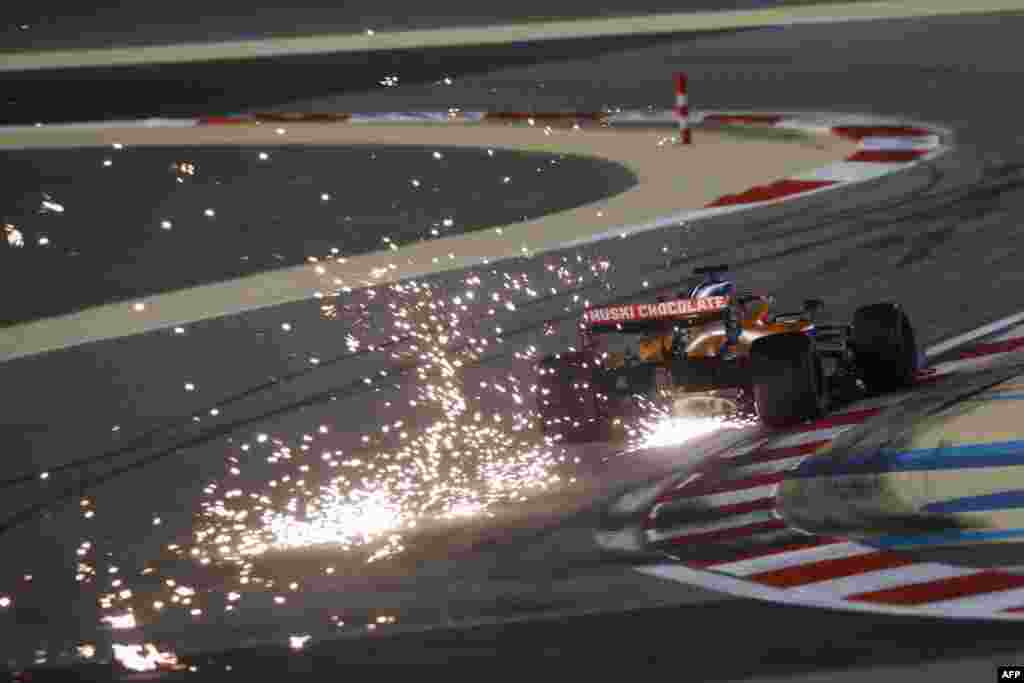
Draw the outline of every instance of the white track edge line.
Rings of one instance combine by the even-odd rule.
[[[1023,617],[1010,613],[1006,614],[964,609],[960,610],[946,609],[939,607],[897,607],[888,605],[860,603],[818,595],[794,594],[791,590],[771,588],[751,581],[735,578],[721,574],[693,569],[682,563],[667,563],[660,565],[633,568],[638,572],[654,577],[704,588],[731,595],[778,603],[804,607],[814,607],[866,613],[880,613],[901,616],[924,616],[936,618],[959,618],[1010,621],[1020,621]]]

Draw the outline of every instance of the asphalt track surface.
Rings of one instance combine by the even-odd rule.
[[[773,290],[793,302],[812,289],[840,316],[860,303],[893,297],[905,304],[926,345],[1019,310],[1022,157],[1015,94],[1020,68],[1007,60],[1024,25],[1024,18],[1003,16],[807,27],[674,41],[546,65],[514,67],[456,80],[452,86],[407,87],[281,103],[281,110],[369,111],[444,107],[486,108],[591,109],[604,105],[641,106],[669,101],[667,71],[680,68],[690,73],[694,106],[770,109],[859,111],[921,118],[955,130],[957,149],[934,164],[881,183],[861,186],[746,216],[708,220],[682,235],[637,238],[617,250],[619,295],[639,290],[639,280],[656,272],[654,266],[637,273],[667,241],[678,258],[658,282],[680,280],[696,258],[732,261],[745,283]],[[608,617],[565,619],[552,626],[495,627],[474,632],[487,644],[468,645],[466,631],[419,638],[411,648],[378,646],[373,662],[438,663],[445,654],[470,669],[478,652],[522,664],[574,665],[600,671],[616,663],[655,667],[694,679],[855,680],[867,675],[950,680],[991,676],[995,665],[1017,660],[1022,629],[1014,625],[951,624],[824,612],[737,601],[641,578],[630,584],[630,571],[583,547],[596,513],[592,510],[554,528],[498,536],[489,553],[480,550],[445,569],[465,571],[458,598],[474,592],[499,605],[502,579],[519,583],[505,594],[519,596],[519,612],[583,602],[608,607],[646,600],[691,605]],[[253,366],[271,375],[288,366],[279,347],[246,346],[240,359],[241,341],[288,318],[310,334],[293,348],[304,350],[328,333],[312,309],[298,305],[200,325],[184,350],[166,336],[148,335],[8,364],[0,370],[6,386],[33,386],[37,377],[75,377],[58,396],[46,391],[19,396],[17,423],[24,453],[57,458],[70,451],[93,451],[111,437],[108,424],[118,415],[157,421],[192,409],[188,400],[153,395],[150,382],[178,381],[185,367],[213,380],[211,395],[225,395],[251,379]],[[135,496],[172,497],[173,476],[186,484],[220,446],[181,452],[131,485]],[[43,526],[9,534],[10,547],[29,548],[50,532]],[[294,432],[316,419],[307,415],[289,428],[287,413],[266,429]],[[55,633],[53,626],[34,626],[25,612],[18,632]],[[280,653],[269,659],[301,669],[312,663]],[[315,387],[292,385],[286,390],[294,400],[315,392]],[[672,463],[657,462],[626,469],[654,474]],[[46,432],[56,415],[69,417],[60,433]],[[95,401],[97,392],[118,405],[114,412]],[[272,408],[288,402],[279,395],[259,407]],[[555,566],[565,568],[561,582],[549,579]],[[345,382],[341,372],[319,387]]]

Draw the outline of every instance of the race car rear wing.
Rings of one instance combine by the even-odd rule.
[[[627,327],[632,330],[649,328],[653,330],[662,327],[665,322],[689,320],[700,317],[705,317],[723,313],[729,306],[732,300],[727,296],[718,296],[692,299],[678,299],[653,303],[629,304],[588,309],[583,313],[580,330],[598,332],[614,331]]]

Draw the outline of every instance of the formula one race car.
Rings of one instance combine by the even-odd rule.
[[[923,360],[916,347],[914,331],[904,311],[897,304],[881,303],[857,308],[851,324],[822,324],[818,319],[823,303],[816,299],[806,300],[802,312],[771,313],[773,297],[736,291],[733,283],[724,278],[728,265],[696,269],[702,281],[678,298],[586,309],[579,324],[579,348],[545,357],[536,365],[538,408],[546,435],[560,434],[568,442],[615,440],[615,425],[641,412],[641,399],[668,398],[675,416],[752,414],[769,426],[786,426],[822,416],[829,408],[853,398],[910,387]]]

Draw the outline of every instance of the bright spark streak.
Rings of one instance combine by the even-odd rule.
[[[289,637],[289,647],[294,650],[300,650],[304,648],[307,642],[311,639],[311,635],[293,635]]]
[[[113,644],[114,656],[125,668],[134,671],[143,672],[154,671],[161,667],[178,668],[178,657],[173,652],[161,652],[152,644],[148,643],[144,645],[133,645]]]
[[[136,628],[136,621],[133,613],[128,612],[124,614],[107,616],[102,619],[102,621],[107,623],[112,629],[132,629]]]

